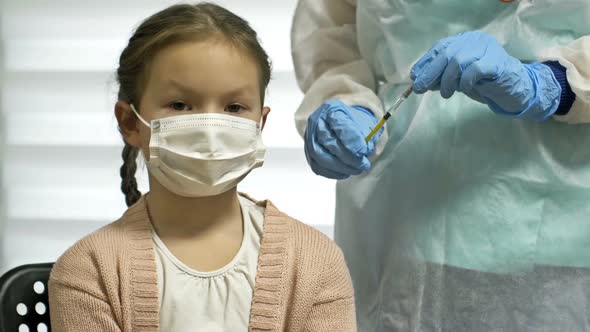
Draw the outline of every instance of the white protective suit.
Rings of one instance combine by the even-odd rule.
[[[297,79],[306,96],[295,114],[297,128],[303,136],[309,115],[325,101],[334,98],[372,110],[377,119],[411,82],[408,75],[413,64],[439,39],[465,31],[481,30],[496,37],[509,54],[524,62],[556,60],[567,69],[567,79],[577,98],[567,115],[541,122],[503,117],[492,113],[488,108],[459,93],[445,101],[436,91],[409,98],[389,121],[379,143],[370,172],[337,183],[335,238],[343,250],[354,281],[359,331],[590,331],[590,128],[590,0],[523,0],[510,3],[492,0],[300,0],[295,14],[292,32],[292,49]]]

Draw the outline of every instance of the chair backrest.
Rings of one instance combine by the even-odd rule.
[[[45,332],[50,331],[49,306],[48,303],[48,288],[47,284],[53,263],[45,263],[19,266],[5,273],[0,279],[0,332],[35,332],[33,331]]]

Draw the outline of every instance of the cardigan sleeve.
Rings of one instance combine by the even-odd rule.
[[[95,263],[97,261],[83,241],[70,248],[58,261],[52,271],[49,282],[49,300],[51,327],[53,331],[66,332],[121,332],[121,328],[117,322],[113,309],[108,300],[105,283]]]
[[[342,332],[356,331],[356,318],[354,298],[354,292],[350,275],[341,250],[334,243],[327,253],[327,264],[325,264],[321,274],[320,289],[313,305],[304,330],[312,332],[344,331]]]

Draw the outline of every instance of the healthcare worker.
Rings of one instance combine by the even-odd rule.
[[[292,33],[293,56],[297,78],[305,97],[295,116],[298,130],[305,139],[305,153],[313,172],[337,181],[335,238],[343,249],[353,277],[360,331],[590,331],[590,124],[590,0],[530,0],[512,1],[486,0],[300,0],[296,11]],[[364,138],[392,103],[411,83],[415,93],[395,112],[382,133],[365,145]]]

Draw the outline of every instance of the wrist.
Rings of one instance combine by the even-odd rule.
[[[542,63],[547,66],[548,66],[561,88],[561,92],[559,100],[559,105],[555,113],[557,115],[566,115],[571,108],[576,98],[575,94],[572,90],[570,85],[567,79],[567,69],[563,66],[557,61],[547,61]]]

